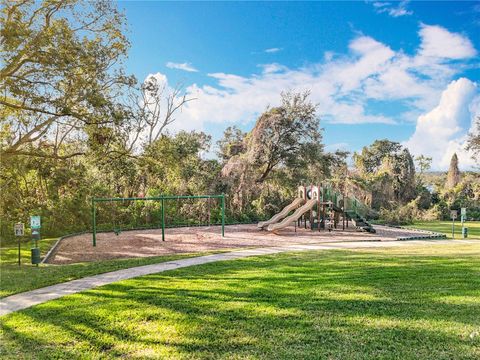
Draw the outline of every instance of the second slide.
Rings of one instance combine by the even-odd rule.
[[[293,202],[286,206],[282,211],[275,215],[270,219],[266,221],[259,222],[257,226],[259,228],[264,228],[279,221],[284,218],[292,211],[297,208],[305,202],[305,200],[301,198],[296,198]]]
[[[292,222],[296,221],[306,212],[310,210],[314,207],[317,202],[317,200],[316,199],[312,199],[307,201],[304,205],[297,209],[293,214],[289,216],[284,218],[281,222],[277,223],[271,224],[267,227],[268,231],[272,231],[279,230],[288,226],[292,224]]]

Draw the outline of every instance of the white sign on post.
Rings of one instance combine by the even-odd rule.
[[[40,229],[41,227],[41,223],[40,216],[31,216],[30,219],[30,225],[31,229]]]
[[[468,209],[464,208],[461,208],[461,215],[462,217],[466,217],[466,210]]]
[[[18,223],[14,225],[14,230],[15,236],[24,236],[24,224],[22,223]]]
[[[451,210],[451,216],[452,220],[455,220],[457,218],[458,214],[457,210]]]

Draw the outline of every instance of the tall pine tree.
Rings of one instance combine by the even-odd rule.
[[[458,166],[458,158],[456,153],[454,153],[451,159],[449,170],[447,176],[446,188],[451,189],[449,188],[454,188],[460,181],[460,172]]]

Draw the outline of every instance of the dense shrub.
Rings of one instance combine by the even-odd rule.
[[[412,224],[415,220],[419,218],[419,213],[418,206],[419,198],[413,200],[406,205],[400,206],[394,209],[390,209],[382,208],[380,211],[380,218],[384,223],[392,225],[407,225]]]

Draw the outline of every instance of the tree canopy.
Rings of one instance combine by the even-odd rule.
[[[480,116],[477,116],[475,122],[475,127],[474,131],[469,134],[469,136],[467,144],[467,150],[468,150],[472,151],[473,155],[473,159],[477,162],[476,163],[480,165]]]
[[[360,153],[354,153],[353,157],[357,174],[352,177],[356,177],[364,182],[366,188],[372,191],[373,200],[372,205],[376,208],[394,206],[399,203],[403,204],[415,198],[416,194],[415,169],[413,158],[408,150],[398,143],[385,139],[374,141],[371,146],[364,147]]]
[[[320,154],[323,149],[321,145],[321,136],[319,126],[319,120],[316,114],[316,106],[308,100],[309,92],[299,93],[288,92],[282,93],[281,105],[265,112],[258,120],[253,130],[247,136],[247,154],[249,161],[261,169],[261,174],[256,181],[263,182],[275,167],[282,165],[293,167],[304,165],[315,156]]]
[[[49,0],[40,2],[26,0],[22,1],[6,1],[2,7],[0,20],[2,65],[0,71],[2,118],[1,154],[3,158],[21,155],[64,158],[82,154],[87,150],[81,144],[85,138],[106,143],[104,136],[110,135],[112,125],[117,125],[126,119],[127,110],[119,101],[126,87],[134,84],[134,78],[125,75],[121,65],[129,47],[127,39],[124,34],[125,18],[110,2],[104,1]],[[61,146],[68,141],[77,141],[75,147]]]
[[[356,153],[353,154],[353,158],[356,168],[363,173],[368,174],[372,174],[379,170],[385,158],[394,155],[402,149],[402,146],[397,142],[395,142],[385,139],[381,140],[375,140],[373,144],[367,147],[363,148],[360,154]]]

